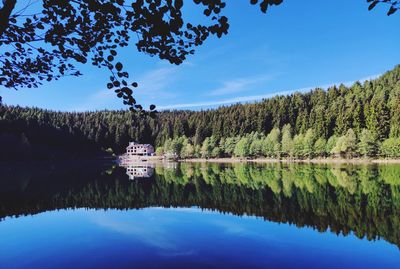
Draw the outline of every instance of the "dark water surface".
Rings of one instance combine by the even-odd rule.
[[[137,165],[124,169],[113,164],[84,163],[0,164],[0,268],[288,268],[400,268],[400,165],[329,165],[273,164],[262,165],[174,164],[149,166]]]

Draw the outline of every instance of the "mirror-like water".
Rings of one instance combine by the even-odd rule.
[[[162,267],[179,268],[198,267],[275,268],[309,267],[339,268],[397,268],[400,261],[400,165],[326,165],[280,164],[251,165],[247,164],[228,165],[214,164],[177,164],[146,166],[131,166],[126,169],[107,164],[87,163],[61,163],[57,164],[15,165],[0,165],[0,268],[33,268],[87,267],[106,268],[131,267],[158,268]]]

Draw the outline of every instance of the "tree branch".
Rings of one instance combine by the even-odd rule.
[[[16,3],[16,0],[3,0],[3,6],[0,10],[0,36],[2,35],[7,28],[8,26],[11,13],[15,7]]]

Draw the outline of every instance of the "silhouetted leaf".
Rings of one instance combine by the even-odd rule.
[[[368,10],[373,10],[371,9],[375,8],[375,6],[380,2],[376,0],[375,0],[369,5]]]
[[[123,66],[119,61],[115,66],[115,67],[117,71],[121,71],[123,67]]]
[[[183,6],[183,0],[175,0],[175,8],[177,9],[181,9]]]
[[[391,6],[387,14],[389,16],[393,14],[397,11],[397,10],[398,9],[393,6]]]

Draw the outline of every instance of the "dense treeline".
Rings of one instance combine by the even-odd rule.
[[[339,137],[333,135],[327,141],[325,138],[316,136],[314,129],[308,129],[305,134],[298,134],[292,137],[292,129],[290,125],[285,125],[282,130],[275,128],[267,135],[255,132],[241,136],[222,138],[218,141],[212,136],[205,139],[201,145],[193,145],[189,138],[183,137],[168,139],[162,147],[158,147],[156,151],[158,155],[164,155],[168,157],[181,159],[188,158],[250,157],[251,158],[289,158],[302,159],[307,158],[342,157],[346,158],[365,157],[374,157],[378,156],[385,157],[396,158],[400,157],[400,138],[389,138],[380,142],[369,129],[363,129],[358,138],[353,129],[349,129],[345,134]]]
[[[398,165],[338,165],[301,165],[297,164],[237,165],[178,164],[176,169],[157,166],[153,177],[141,180],[130,181],[123,169],[77,163],[60,166],[55,165],[50,170],[48,165],[11,169],[9,165],[0,168],[0,217],[30,214],[51,210],[70,208],[127,209],[157,206],[172,207],[190,207],[194,206],[239,215],[250,215],[262,217],[266,220],[282,223],[293,223],[300,227],[309,226],[321,231],[330,231],[347,235],[352,232],[360,238],[376,239],[381,238],[400,246],[400,192],[399,169]]]
[[[283,140],[284,126],[291,126],[290,134],[295,148],[310,137],[306,136],[312,131],[313,147],[322,148],[323,143],[335,138],[343,145],[332,152],[333,148],[325,149],[325,153],[314,150],[313,154],[318,156],[326,154],[339,154],[351,156],[378,154],[391,157],[398,157],[400,130],[400,65],[375,80],[355,84],[349,87],[343,85],[332,87],[327,90],[316,89],[307,93],[296,93],[284,96],[279,96],[251,104],[238,104],[205,111],[170,111],[160,112],[155,119],[144,117],[125,111],[105,111],[78,113],[56,112],[33,108],[25,108],[9,106],[0,106],[0,141],[5,140],[12,136],[14,141],[18,140],[19,148],[38,145],[55,148],[67,145],[69,151],[82,150],[89,152],[111,149],[116,153],[123,152],[128,142],[132,140],[163,146],[168,139],[186,137],[193,147],[201,148],[207,138],[219,144],[224,140],[240,137],[240,139],[253,135],[265,137],[279,129],[280,144],[285,147]],[[307,149],[300,149],[300,154],[293,149],[293,153],[287,153],[281,148],[281,155],[290,154],[308,157]],[[357,148],[347,149],[345,140],[353,136]],[[0,142],[4,144],[11,144],[7,142]]]

